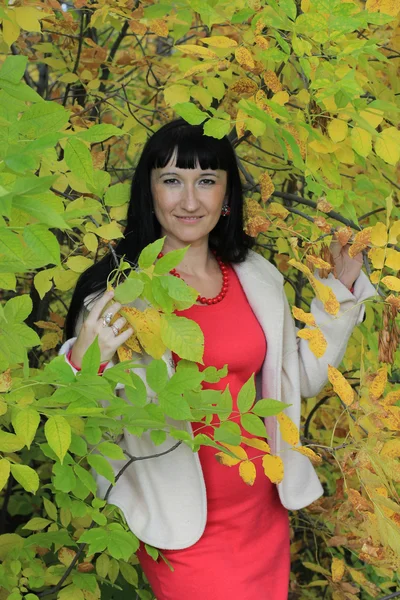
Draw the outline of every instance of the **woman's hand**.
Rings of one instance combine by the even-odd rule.
[[[339,241],[334,240],[329,247],[334,261],[337,277],[348,289],[350,289],[359,275],[363,264],[363,256],[361,252],[359,253],[353,258],[349,256],[348,251],[351,246],[348,244],[342,246]]]
[[[114,295],[114,291],[106,291],[94,304],[87,318],[83,323],[76,341],[73,346],[71,357],[71,361],[79,367],[81,367],[83,357],[86,351],[97,336],[101,357],[101,362],[109,361],[121,345],[126,342],[133,332],[133,328],[129,328],[122,333],[115,335],[111,326],[104,326],[103,319],[106,313],[111,313],[112,317],[111,320],[121,307],[121,303],[115,302],[105,310],[104,309]],[[127,319],[120,317],[112,324],[121,329],[125,324]]]

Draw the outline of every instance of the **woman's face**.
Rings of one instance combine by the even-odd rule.
[[[219,220],[222,206],[226,197],[227,179],[227,172],[222,170],[201,169],[199,164],[196,169],[184,169],[174,166],[175,160],[173,156],[170,162],[165,168],[153,169],[151,173],[151,188],[155,215],[161,226],[162,236],[166,235],[168,240],[175,246],[179,246],[196,243],[206,239]]]

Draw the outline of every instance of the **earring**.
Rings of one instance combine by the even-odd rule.
[[[224,203],[221,210],[221,216],[225,217],[230,215],[231,210],[230,206],[226,203]]]

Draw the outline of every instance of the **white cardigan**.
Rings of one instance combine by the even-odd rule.
[[[348,340],[355,326],[362,321],[365,309],[361,302],[377,293],[367,277],[362,271],[355,284],[353,294],[331,274],[322,282],[330,286],[341,306],[336,317],[326,313],[320,300],[312,300],[311,312],[329,344],[324,356],[318,360],[310,350],[307,341],[296,337],[296,330],[283,286],[283,277],[271,263],[251,250],[245,262],[233,265],[252,309],[265,334],[268,345],[265,361],[257,378],[257,398],[273,398],[291,404],[284,412],[300,427],[301,397],[312,397],[319,393],[327,381],[327,364],[338,367],[344,355]],[[122,475],[110,493],[107,501],[121,509],[132,532],[144,542],[162,549],[179,549],[189,547],[199,540],[206,526],[207,506],[205,483],[198,455],[183,443],[173,451],[161,457],[135,462]],[[309,459],[293,450],[281,439],[276,417],[266,417],[265,422],[272,453],[280,455],[284,463],[284,479],[278,486],[280,500],[287,509],[295,510],[307,506],[323,494],[323,489]],[[126,432],[119,444],[133,456],[146,456],[162,452],[177,443],[170,437],[162,444],[155,447],[147,431],[140,438]],[[106,479],[94,472],[98,485],[98,495],[103,498],[110,483]],[[190,423],[167,418],[167,421],[193,435]],[[175,372],[171,352],[167,351],[164,356],[170,376]],[[117,474],[128,460],[108,460]],[[64,343],[59,354],[67,354],[76,338],[72,338]],[[148,355],[137,356],[136,362],[145,364],[152,360]],[[118,383],[116,393],[125,398],[124,385]],[[145,380],[145,370],[138,368],[134,371]],[[155,393],[149,390],[149,401],[156,401]],[[84,299],[87,307],[90,303],[92,295]],[[106,368],[114,366],[112,360]]]

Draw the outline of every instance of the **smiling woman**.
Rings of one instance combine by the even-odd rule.
[[[174,569],[172,573],[162,560],[154,561],[142,545],[137,555],[158,600],[287,600],[289,577],[289,523],[287,509],[304,508],[324,492],[308,458],[285,445],[275,420],[257,421],[257,431],[246,429],[239,415],[239,391],[255,375],[257,383],[257,398],[272,398],[286,402],[285,415],[300,427],[300,396],[315,396],[327,381],[327,365],[339,365],[353,327],[362,320],[362,301],[376,292],[360,274],[362,256],[350,257],[345,246],[334,257],[341,280],[330,275],[327,281],[341,306],[334,319],[314,299],[311,311],[329,345],[321,361],[310,350],[305,339],[299,342],[283,287],[283,277],[270,262],[250,250],[251,240],[243,231],[243,196],[235,154],[227,138],[218,140],[204,135],[201,127],[178,120],[165,125],[149,139],[140,158],[134,177],[124,237],[115,248],[116,255],[135,264],[140,250],[161,236],[165,237],[162,254],[190,245],[182,261],[171,273],[181,278],[198,291],[197,304],[176,314],[196,321],[204,333],[204,357],[199,368],[228,366],[228,375],[216,383],[203,383],[203,388],[230,391],[234,407],[228,419],[238,428],[254,478],[248,486],[235,471],[217,462],[215,446],[203,444],[197,454],[185,445],[150,460],[133,462],[120,477],[107,499],[123,511],[128,524],[141,541],[161,549]],[[102,361],[112,361],[117,348],[125,341],[127,332],[119,333],[126,320],[121,318],[109,326],[121,306],[117,301],[103,314],[110,296],[104,293],[107,277],[113,266],[111,253],[83,273],[74,292],[67,323],[68,340],[61,350],[78,369],[86,351],[97,335]],[[161,448],[155,446],[148,431],[137,437],[125,431],[121,444],[128,456],[153,457]],[[264,475],[260,446],[268,459],[279,463],[286,476]],[[189,422],[189,432],[211,434],[218,419],[214,414],[212,422]],[[164,354],[165,368],[174,370],[181,357]],[[85,321],[82,316],[82,303],[90,293],[92,306]],[[149,356],[137,355],[135,363],[147,365]],[[99,490],[108,488],[108,482],[98,475]],[[120,471],[121,461],[111,461],[115,473]],[[139,367],[137,373],[144,378],[146,369]],[[98,291],[100,297],[96,302],[92,293]],[[176,441],[167,435],[166,445]],[[355,280],[354,294],[348,290]]]

